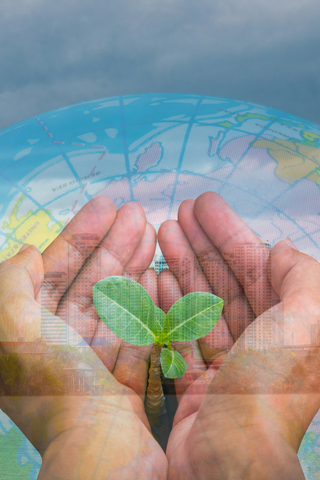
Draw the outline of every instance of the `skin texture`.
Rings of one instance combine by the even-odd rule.
[[[174,345],[187,362],[187,374],[174,381],[179,403],[169,441],[166,457],[151,435],[143,405],[151,347],[134,347],[114,338],[103,366],[97,357],[97,368],[105,368],[107,393],[101,397],[40,396],[16,398],[0,397],[0,406],[29,438],[44,458],[39,479],[135,479],[146,478],[237,480],[304,479],[296,454],[305,431],[320,406],[318,355],[307,355],[298,359],[271,348],[293,330],[301,343],[309,341],[310,324],[319,323],[320,300],[318,292],[320,269],[317,261],[281,241],[270,251],[218,194],[207,192],[195,200],[186,200],[180,206],[178,220],[165,222],[159,230],[158,240],[169,267],[158,276],[148,268],[154,254],[156,238],[154,229],[147,223],[142,208],[136,203],[126,204],[117,211],[111,200],[106,197],[98,197],[87,204],[42,255],[32,246],[0,265],[0,297],[1,337],[4,341],[14,332],[30,341],[40,336],[41,314],[40,310],[41,294],[44,290],[52,296],[51,314],[66,320],[62,302],[69,301],[69,316],[82,315],[85,322],[96,322],[96,336],[99,331],[99,319],[92,305],[92,284],[109,275],[125,275],[141,283],[148,291],[156,304],[166,312],[181,296],[194,291],[207,291],[225,299],[224,311],[213,332],[197,341]],[[83,254],[74,250],[76,235],[83,232],[96,233],[101,240],[101,274],[86,279]],[[68,286],[68,297],[46,273],[66,269],[69,261],[78,264],[75,276]],[[265,322],[271,322],[271,335],[261,337],[259,348],[245,349],[245,335],[255,328],[262,332]],[[98,250],[88,252],[94,265],[98,263]],[[85,288],[79,297],[79,281]]]

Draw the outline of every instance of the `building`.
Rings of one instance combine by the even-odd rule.
[[[70,362],[64,369],[64,374],[66,383],[66,387],[67,393],[76,394],[95,394],[95,381],[96,375],[92,368],[83,361],[82,360]]]

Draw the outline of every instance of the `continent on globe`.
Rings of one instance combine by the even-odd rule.
[[[144,153],[140,154],[137,158],[134,168],[135,168],[137,172],[142,172],[147,170],[151,167],[157,166],[161,159],[163,152],[162,145],[157,142],[152,144],[146,148]]]
[[[3,221],[2,228],[7,239],[0,252],[0,262],[16,254],[24,243],[29,243],[36,246],[41,250],[47,247],[61,231],[64,226],[63,222],[55,222],[50,218],[51,210],[43,209],[39,209],[34,211],[30,210],[25,214],[21,216],[18,215],[19,208],[26,196],[22,195],[17,201],[9,215],[8,221]]]
[[[258,140],[252,143],[252,146],[258,148],[267,149],[271,157],[277,161],[278,165],[275,171],[276,175],[282,180],[292,184],[303,177],[315,182],[320,187],[320,149],[302,144],[302,143],[284,140],[274,139],[272,140]]]

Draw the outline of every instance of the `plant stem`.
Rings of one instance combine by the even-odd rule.
[[[162,346],[154,344],[151,355],[151,361],[149,371],[149,375],[147,393],[145,401],[145,407],[150,423],[156,423],[161,413],[165,413],[164,410],[164,396],[161,382],[160,373],[160,357]]]

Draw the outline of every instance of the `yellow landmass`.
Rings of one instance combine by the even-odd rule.
[[[306,130],[302,130],[301,134],[304,139],[312,145],[312,144],[316,145],[316,143],[320,138],[320,136],[314,133],[310,132]]]
[[[275,173],[280,179],[291,184],[302,178],[307,178],[316,182],[320,188],[320,176],[318,172],[320,172],[320,149],[297,142],[293,142],[286,140],[275,139],[273,140],[257,140],[252,145],[253,147],[267,149],[270,155],[278,164]]]
[[[25,197],[25,195],[22,195],[19,199],[16,204],[12,210],[10,215],[9,216],[9,222],[5,221],[3,222],[2,227],[4,229],[9,228],[13,230],[19,226],[28,216],[32,215],[32,210],[30,210],[24,215],[18,218],[17,216],[18,210],[21,205],[21,204]]]
[[[53,241],[65,225],[61,222],[57,222],[53,224],[50,215],[50,210],[46,209],[40,209],[33,213],[31,209],[28,213],[18,218],[18,210],[25,196],[23,194],[17,202],[9,216],[9,221],[2,224],[2,228],[10,229],[13,233],[6,233],[7,241],[5,246],[0,253],[0,262],[9,258],[16,254],[24,243],[28,243],[37,246],[41,252]]]
[[[270,120],[270,117],[265,116],[257,114],[251,114],[249,113],[242,116],[238,116],[236,117],[237,121],[242,122],[243,120],[252,119],[254,118],[255,119]]]
[[[231,127],[233,124],[227,121],[219,123],[219,125],[223,126],[227,128]]]

